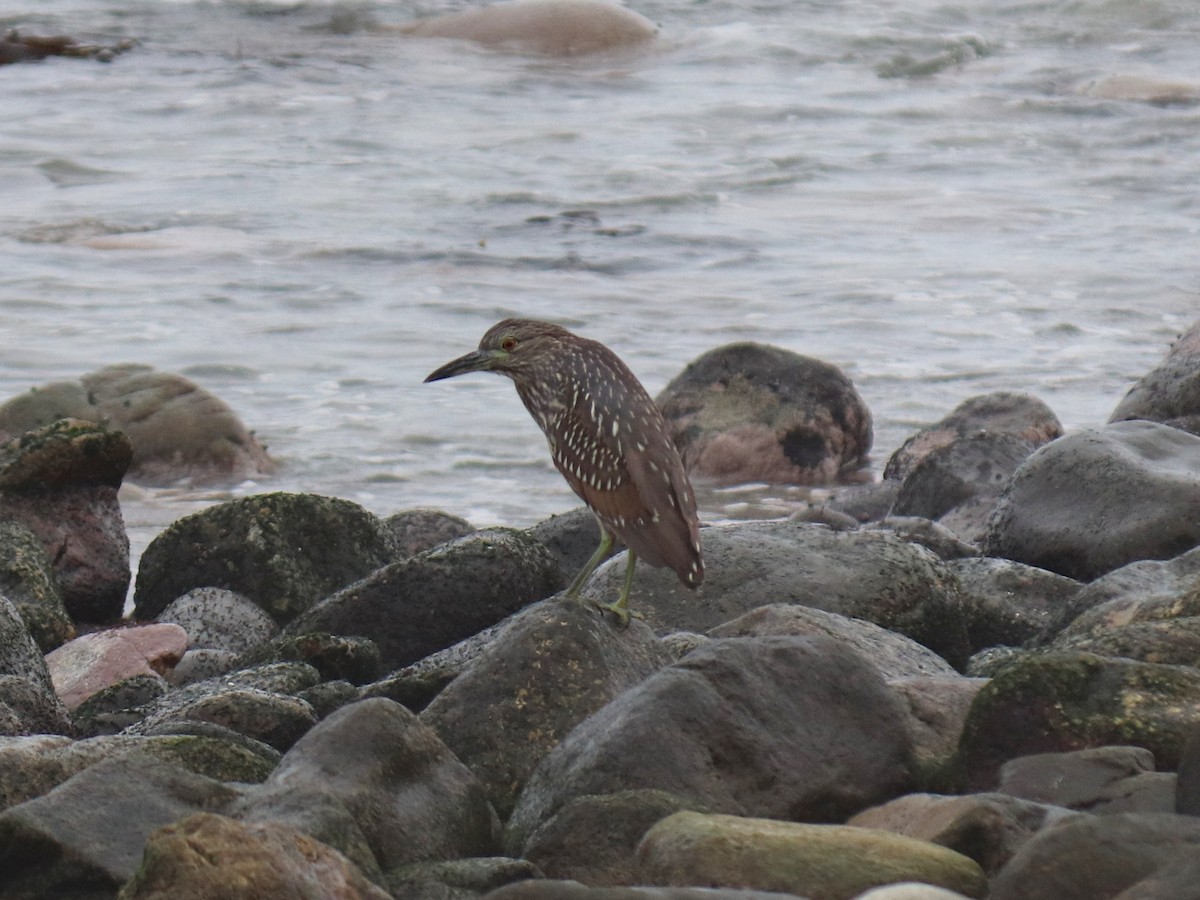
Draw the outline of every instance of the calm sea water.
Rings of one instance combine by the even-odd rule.
[[[636,56],[559,62],[386,34],[374,28],[460,7],[452,2],[324,4],[68,0],[15,0],[0,24],[102,42],[136,37],[141,45],[109,64],[68,59],[0,68],[0,397],[120,361],[187,373],[230,403],[286,466],[279,478],[226,492],[127,489],[123,505],[136,552],[168,522],[217,499],[270,489],[314,491],[352,499],[379,513],[434,505],[484,524],[523,525],[576,505],[508,382],[483,375],[423,386],[424,374],[472,347],[489,324],[509,314],[551,318],[612,345],[655,393],[697,354],[731,340],[767,341],[838,364],[852,377],[875,415],[877,467],[910,432],[973,394],[1000,389],[1035,392],[1072,428],[1098,423],[1199,312],[1200,108],[1102,97],[1089,87],[1115,76],[1147,76],[1200,92],[1200,5],[1184,0],[933,2],[929,0],[716,0],[636,5],[663,28],[658,47]],[[786,505],[793,493],[778,489],[702,491],[703,515],[711,521]]]

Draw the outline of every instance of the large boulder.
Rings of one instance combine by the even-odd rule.
[[[849,379],[833,364],[764,344],[740,343],[719,347],[692,361],[656,398],[689,472],[731,482],[765,481],[775,483],[821,484],[861,479],[873,438],[871,413]]]
[[[76,630],[63,602],[61,589],[43,545],[29,528],[17,521],[0,521],[0,593],[13,603],[42,652],[49,652],[75,636]]]
[[[219,587],[241,593],[259,605],[280,624],[288,622],[326,596],[390,562],[392,547],[390,535],[377,517],[351,501],[308,494],[274,493],[250,496],[214,506],[175,521],[148,545],[141,558],[135,590],[135,616],[152,620],[173,601],[196,587]]]
[[[719,639],[701,647],[632,688],[577,726],[542,762],[525,787],[509,823],[509,846],[519,849],[534,830],[575,797],[643,788],[662,790],[721,813],[812,821],[837,821],[862,808],[899,794],[911,783],[911,745],[902,706],[871,665],[828,637],[764,637]]]
[[[1190,327],[1171,348],[1162,363],[1138,380],[1118,405],[1110,418],[1110,423],[1134,419],[1156,421],[1200,436],[1200,321]]]
[[[163,675],[179,661],[187,647],[187,633],[176,624],[138,626],[89,633],[59,647],[46,656],[46,663],[57,693],[69,710],[73,710],[95,693],[132,676],[142,674]]]
[[[1194,514],[1200,503],[1200,437],[1157,423],[1131,420],[1068,435],[1041,448],[1016,472],[997,508],[982,547],[987,555],[1006,557],[1086,582],[1137,559],[1168,559],[1200,544],[1200,518]]]
[[[0,735],[16,735],[39,732],[69,734],[73,731],[66,708],[58,697],[46,662],[17,610],[7,599],[0,595]]]
[[[486,46],[531,53],[565,57],[640,47],[650,41],[657,35],[657,27],[646,18],[627,8],[599,0],[516,0],[426,19],[401,27],[401,32],[415,37],[444,38],[472,41]]]
[[[521,612],[492,642],[471,666],[447,687],[420,716],[433,727],[452,750],[482,780],[499,815],[508,816],[516,798],[538,763],[581,721],[665,665],[669,659],[648,628],[637,622],[621,631],[579,601],[551,599]]]

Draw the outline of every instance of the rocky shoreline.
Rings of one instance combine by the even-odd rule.
[[[131,571],[116,490],[149,445],[136,428],[27,410],[0,453],[0,545],[0,822],[0,897],[175,898],[690,898],[1178,900],[1200,893],[1200,346],[1200,323],[1116,407],[1111,423],[1064,436],[1053,413],[1029,394],[975,397],[895,451],[880,483],[854,483],[789,521],[748,522],[702,529],[708,580],[693,594],[663,570],[639,569],[634,604],[645,617],[623,630],[560,592],[596,544],[595,524],[584,509],[524,529],[480,529],[439,511],[411,510],[383,519],[344,499],[271,492],[220,504],[172,523],[144,551],[130,620],[120,620]],[[701,360],[660,398],[691,467],[712,474],[787,470],[793,480],[854,482],[870,441],[870,414],[839,371],[782,383],[779,354],[739,345]],[[214,458],[228,463],[230,446],[261,468],[270,461],[222,405],[203,401],[221,420]],[[584,588],[587,599],[615,596],[624,565],[613,559]],[[63,388],[75,416],[97,397]],[[146,471],[161,472],[174,451],[159,453]]]

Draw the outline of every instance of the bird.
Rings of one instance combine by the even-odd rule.
[[[427,383],[474,372],[494,372],[511,378],[521,400],[546,437],[553,464],[596,517],[601,531],[600,545],[567,589],[566,596],[575,598],[598,565],[612,554],[617,540],[628,549],[624,582],[615,603],[593,603],[602,612],[612,613],[621,626],[628,626],[630,616],[643,618],[628,607],[637,559],[673,570],[684,586],[694,589],[701,585],[705,575],[695,494],[662,414],[631,370],[604,344],[575,334],[553,323],[512,317],[497,323],[484,334],[477,349],[441,366],[424,378]]]

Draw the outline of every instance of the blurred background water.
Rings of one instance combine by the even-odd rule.
[[[351,4],[102,0],[14,0],[0,24],[103,43],[135,37],[140,45],[109,63],[64,59],[0,68],[0,398],[120,361],[188,374],[231,405],[285,466],[278,478],[221,491],[126,489],[122,501],[135,553],[169,521],[223,497],[284,488],[346,497],[382,514],[417,506],[436,506],[483,524],[525,525],[578,504],[550,465],[543,440],[506,380],[485,375],[423,386],[425,373],[473,347],[489,324],[510,314],[553,319],[612,346],[655,394],[693,357],[726,341],[762,340],[838,364],[855,382],[875,416],[877,470],[907,434],[978,392],[1023,389],[1047,401],[1069,429],[1104,422],[1123,394],[1196,316],[1200,207],[1200,5],[1184,0],[988,0],[715,0],[634,4],[663,29],[656,48],[638,55],[565,61],[501,53],[462,43],[408,39],[376,28],[465,7],[454,0]],[[761,488],[701,490],[702,514],[709,521],[787,506],[799,492]],[[1127,76],[1175,83],[1169,93],[1118,89]]]

